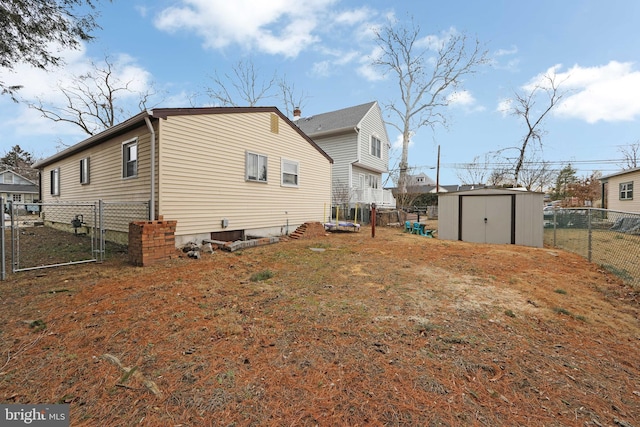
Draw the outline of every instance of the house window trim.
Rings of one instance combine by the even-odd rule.
[[[138,177],[139,165],[139,149],[138,139],[137,137],[123,142],[121,150],[122,162],[122,179],[133,179]],[[126,148],[135,145],[136,149],[135,172],[131,175],[127,175],[128,169],[128,163],[131,161],[126,158],[125,154]]]
[[[245,153],[245,181],[248,182],[264,183],[264,184],[268,183],[269,172],[268,161],[268,155],[247,151]],[[266,167],[264,180],[259,177],[254,178],[249,176],[249,160],[250,156],[257,156],[258,162],[258,169],[260,166],[259,158],[264,158],[264,166]]]
[[[370,154],[375,157],[381,159],[382,159],[382,143],[381,139],[377,136],[375,135],[371,135],[370,138]]]
[[[50,195],[53,196],[60,196],[60,167],[53,169],[50,172]]]
[[[373,174],[367,174],[366,178],[367,184],[367,188],[374,189],[379,189],[380,185],[380,180],[378,176]]]
[[[627,182],[623,182],[619,184],[619,200],[624,201],[628,201],[633,200],[633,181],[629,181]]]
[[[3,183],[6,184],[14,184],[15,178],[13,174],[8,172],[4,174],[3,175]],[[6,177],[10,177],[12,178],[8,181],[7,181]]]
[[[22,203],[22,194],[19,193],[15,193],[11,195],[12,202],[17,203]]]
[[[80,165],[79,180],[81,185],[86,185],[90,184],[90,161],[89,157],[85,157],[80,160]]]
[[[281,186],[286,187],[291,187],[295,188],[299,187],[300,169],[300,165],[298,161],[282,158],[281,161]],[[295,184],[285,182],[285,163],[295,165],[296,170],[295,175]],[[287,173],[287,175],[292,175],[294,174]]]

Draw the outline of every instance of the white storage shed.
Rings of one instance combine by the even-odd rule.
[[[481,189],[439,194],[438,221],[438,238],[446,240],[457,240],[480,243],[513,244],[536,247],[543,247],[543,203],[544,197],[543,193],[525,191],[514,189],[502,189],[485,188]]]

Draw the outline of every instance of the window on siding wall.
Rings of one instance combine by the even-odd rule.
[[[282,185],[287,186],[298,186],[298,174],[299,164],[298,162],[282,159]]]
[[[13,194],[12,197],[12,201],[15,202],[22,202],[22,194]]]
[[[263,182],[267,182],[267,156],[258,154],[252,153],[247,152],[246,157],[246,180],[251,181]]]
[[[369,188],[373,188],[375,189],[379,188],[379,184],[378,177],[374,175],[368,175],[368,184]]]
[[[625,183],[621,183],[620,186],[619,196],[620,200],[632,200],[633,198],[633,182],[629,182]]]
[[[3,176],[3,182],[7,184],[13,184],[14,180],[13,178],[14,178],[12,174],[10,173],[5,173]]]
[[[381,158],[381,140],[375,136],[371,136],[371,150],[370,154],[376,157]]]
[[[88,157],[80,160],[80,183],[83,184],[89,184],[90,180],[89,158]]]
[[[60,195],[60,170],[61,169],[57,168],[50,171],[50,194],[56,196]]]
[[[137,140],[132,141],[124,143],[122,147],[123,147],[123,156],[122,154],[123,162],[123,178],[137,177],[138,156],[137,149],[138,147]]]

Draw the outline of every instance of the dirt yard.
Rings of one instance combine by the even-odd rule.
[[[377,228],[375,239],[366,227],[358,233],[337,233],[314,239],[293,240],[232,253],[216,252],[200,259],[178,258],[159,266],[142,268],[127,265],[125,255],[116,251],[106,262],[13,274],[0,287],[0,403],[70,403],[72,426],[617,426],[640,426],[640,298],[637,290],[626,286],[615,276],[573,254],[557,250],[443,241],[404,233],[398,228]]]

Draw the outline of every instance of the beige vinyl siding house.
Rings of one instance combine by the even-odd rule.
[[[177,221],[176,245],[210,238],[225,240],[255,236],[275,236],[294,231],[297,226],[308,221],[321,221],[331,202],[331,158],[274,107],[158,109],[140,114],[123,123],[38,164],[43,176],[44,201],[152,201],[154,216]],[[59,169],[60,186],[58,195],[51,195],[50,178],[54,169]],[[89,158],[89,183],[81,183],[82,160]],[[155,180],[152,195],[151,140],[155,137]],[[128,157],[135,156],[135,161],[128,161]],[[129,150],[130,145],[136,146],[134,151]],[[148,126],[153,126],[153,136]],[[133,176],[125,176],[134,171]]]
[[[603,184],[603,193],[604,208],[617,211],[625,212],[640,213],[640,196],[638,192],[640,183],[640,168],[635,168],[604,176],[600,180]]]

